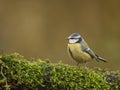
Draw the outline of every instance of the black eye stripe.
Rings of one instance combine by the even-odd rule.
[[[80,39],[78,40],[82,41],[82,38],[69,38],[72,39]]]
[[[69,38],[72,39],[80,39],[78,38]]]

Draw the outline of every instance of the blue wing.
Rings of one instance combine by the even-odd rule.
[[[95,54],[89,47],[85,41],[81,43],[81,47],[84,52],[88,53],[91,57],[96,59],[97,61],[101,60],[102,61],[107,62],[106,59],[103,58]]]
[[[82,45],[81,47],[84,52],[88,53],[91,57],[96,59],[97,61],[97,56],[95,54],[89,47],[85,47]]]

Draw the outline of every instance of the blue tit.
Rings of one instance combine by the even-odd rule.
[[[107,62],[106,59],[102,58],[94,53],[89,47],[85,41],[81,36],[81,35],[77,33],[75,33],[71,34],[68,38],[68,47],[67,47],[69,55],[77,62],[77,65],[79,65],[79,63],[85,63],[85,65],[86,67],[86,63],[92,60],[93,59],[97,59],[95,60],[100,61]]]

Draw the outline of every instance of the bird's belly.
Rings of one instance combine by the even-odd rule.
[[[76,43],[75,45],[69,46],[69,48],[71,52],[72,55],[71,55],[74,60],[78,62],[82,63],[86,62],[91,61],[91,56],[87,53],[83,51],[82,52],[82,48],[81,50],[79,43],[78,46]]]

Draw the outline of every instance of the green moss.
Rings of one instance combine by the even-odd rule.
[[[7,88],[3,86],[8,86],[9,89],[25,89],[30,90],[28,89],[37,90],[98,90],[105,89],[103,90],[117,89],[119,90],[120,88],[120,73],[118,72],[107,71],[100,69],[84,69],[76,66],[72,66],[60,63],[55,64],[51,63],[49,63],[40,59],[34,59],[31,61],[30,61],[26,59],[22,56],[17,53],[15,53],[8,55],[4,55],[0,56],[0,62],[1,68],[0,66],[1,71],[0,76],[0,89],[5,89]]]

